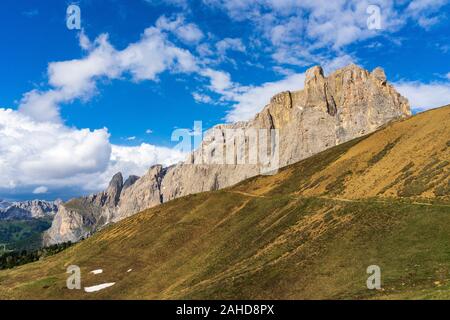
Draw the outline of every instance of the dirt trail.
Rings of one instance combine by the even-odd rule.
[[[317,197],[322,199],[338,201],[345,202],[362,202],[365,200],[355,199],[349,199],[333,197],[321,196]],[[431,203],[419,202],[415,201],[407,204],[426,206],[435,206],[446,207],[450,207],[450,205],[444,204],[435,204]],[[379,200],[372,200],[378,203],[389,203],[389,201]]]
[[[257,195],[253,194],[240,191],[230,191],[228,192],[233,193],[240,194],[246,196],[258,198],[266,198],[266,196],[261,195]]]
[[[349,203],[362,202],[366,200],[362,199],[348,199],[335,197],[321,196],[316,197],[321,199],[338,201],[343,202],[351,202]],[[415,201],[415,202],[408,203],[412,205],[429,206],[450,207],[450,205],[446,204],[436,204],[423,202],[419,202]],[[246,196],[257,198],[267,198],[266,196],[262,195],[257,195],[241,191],[229,191],[230,193],[234,193]],[[389,201],[381,200],[372,200],[378,203],[389,203]],[[302,198],[302,196],[294,195],[298,198]]]

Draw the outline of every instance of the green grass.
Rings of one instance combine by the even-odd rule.
[[[0,221],[0,244],[5,244],[8,251],[13,250],[30,250],[38,248],[41,246],[42,237],[42,233],[50,227],[51,223],[51,219],[31,219],[29,220],[4,220]]]
[[[375,164],[385,157],[391,149],[393,149],[400,139],[400,137],[395,140],[396,141],[390,142],[379,152],[372,157],[369,161],[369,165],[373,165]]]

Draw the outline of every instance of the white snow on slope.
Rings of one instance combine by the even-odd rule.
[[[106,283],[84,288],[85,292],[89,292],[88,293],[99,291],[112,286],[115,285],[115,282],[111,282],[113,283]]]
[[[99,274],[103,273],[103,269],[97,269],[92,271],[89,273],[95,274]]]

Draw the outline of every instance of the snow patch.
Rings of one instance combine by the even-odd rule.
[[[99,274],[103,273],[103,269],[97,269],[92,271],[89,273],[95,274]]]
[[[112,286],[115,285],[115,282],[111,282],[113,283],[106,283],[84,288],[85,292],[89,292],[88,293],[99,291]]]
[[[127,272],[128,273],[132,271],[132,269],[128,269]]]

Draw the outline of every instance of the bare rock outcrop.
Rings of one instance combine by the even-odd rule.
[[[105,191],[84,197],[76,198],[59,205],[58,214],[55,215],[51,228],[44,233],[43,241],[44,245],[48,245],[65,242],[75,242],[90,235],[102,227],[112,222],[115,215],[121,194],[124,188],[123,178],[121,173],[117,173],[113,177]],[[131,186],[133,180],[136,181],[136,178],[127,179],[127,187]]]
[[[185,162],[166,168],[159,165],[152,166],[146,175],[138,179],[131,178],[130,182],[121,183],[121,175],[116,177],[104,193],[88,197],[83,200],[86,204],[77,209],[78,217],[72,211],[60,210],[51,228],[47,233],[47,244],[54,243],[67,238],[61,234],[70,234],[71,241],[82,236],[86,236],[105,225],[122,219],[145,209],[179,197],[194,193],[215,190],[230,186],[248,178],[262,173],[261,162],[239,161],[219,163],[210,160],[217,154],[222,154],[224,148],[216,139],[240,130],[245,133],[255,129],[275,129],[279,132],[276,142],[278,149],[277,166],[281,167],[304,159],[328,148],[369,133],[392,120],[409,116],[411,112],[407,99],[403,97],[387,82],[385,74],[381,68],[377,68],[370,72],[355,65],[349,65],[325,77],[321,67],[317,66],[307,70],[303,90],[279,93],[273,97],[268,105],[250,121],[215,126],[205,135],[204,140],[198,150],[194,151]],[[236,136],[230,139],[234,157],[239,151],[248,152],[249,135],[244,134],[244,138]],[[274,164],[273,158],[266,164],[270,169]],[[231,154],[227,149],[224,158]]]

